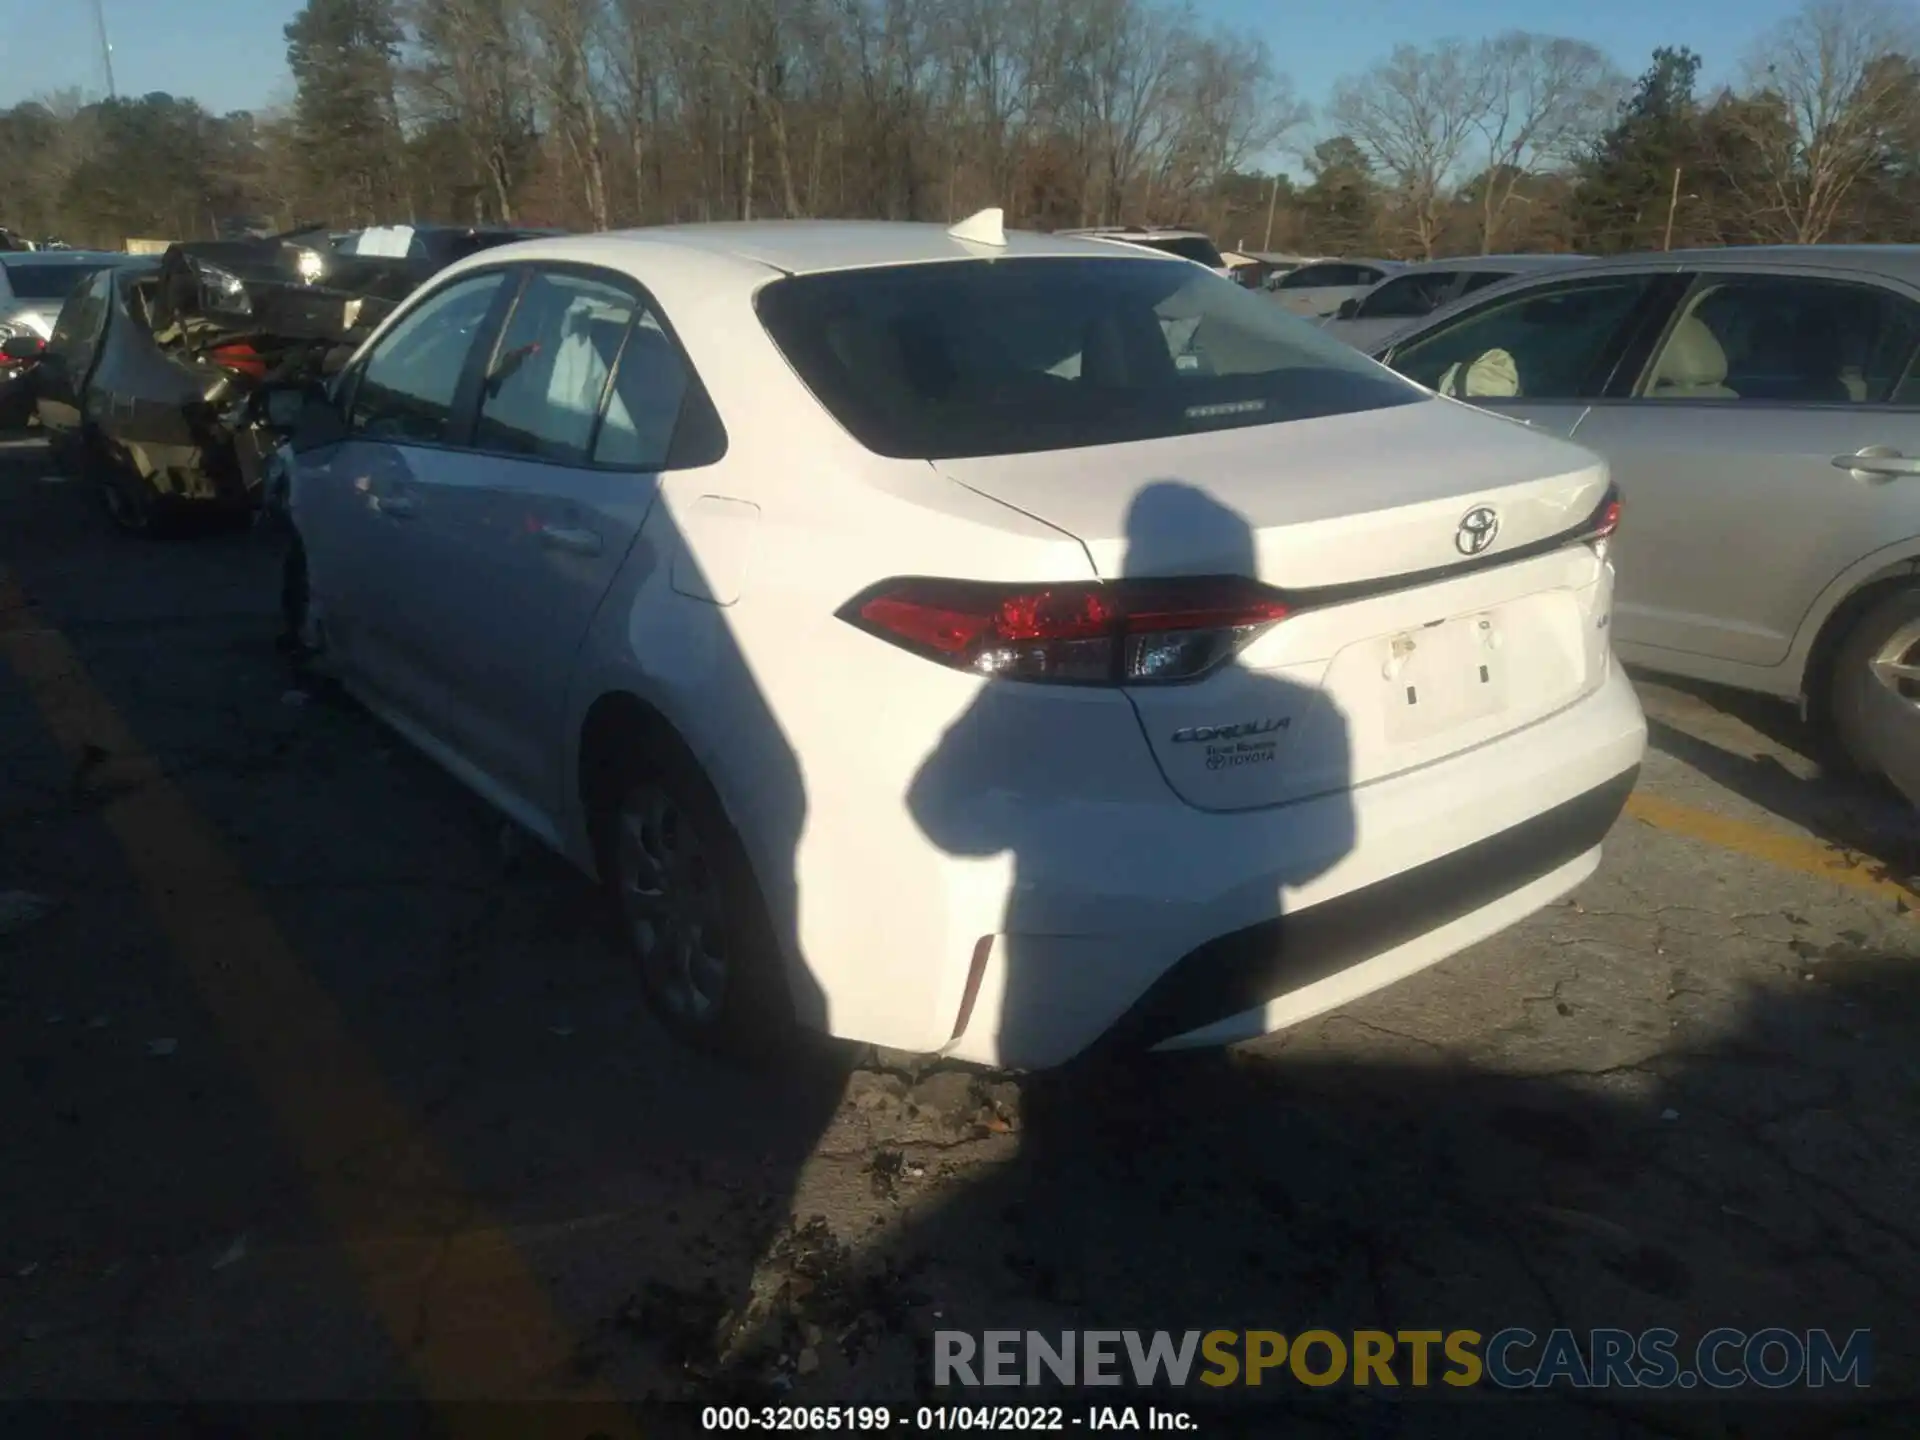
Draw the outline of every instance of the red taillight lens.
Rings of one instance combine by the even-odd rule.
[[[1618,530],[1623,510],[1623,497],[1617,487],[1611,485],[1597,510],[1583,538],[1587,543],[1595,545],[1604,555],[1605,545]]]
[[[265,361],[250,345],[242,342],[237,342],[211,348],[207,353],[209,359],[220,366],[257,378],[265,377],[266,369]]]
[[[1020,586],[931,579],[901,579],[872,588],[843,608],[840,616],[877,636],[952,667],[1003,678],[1073,684],[1169,683],[1193,679],[1217,667],[1290,612],[1283,596],[1239,576],[1189,579],[1070,583],[1048,586]]]

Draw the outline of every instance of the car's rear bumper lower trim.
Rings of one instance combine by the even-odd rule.
[[[1289,915],[1266,920],[1199,945],[1163,974],[1101,1039],[1096,1049],[1145,1048],[1247,1011],[1314,984],[1461,919],[1563,867],[1600,844],[1621,813],[1638,777],[1637,765],[1601,785],[1517,825],[1421,865]]]

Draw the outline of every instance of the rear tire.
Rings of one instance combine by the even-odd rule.
[[[1909,664],[1920,663],[1920,586],[1897,590],[1873,605],[1857,621],[1836,654],[1828,680],[1826,708],[1834,750],[1842,765],[1856,774],[1878,779],[1886,777],[1885,761],[1875,755],[1865,716],[1874,691],[1890,683],[1874,668],[1904,657]],[[1920,687],[1911,685],[1920,704]]]
[[[77,445],[78,480],[96,489],[109,523],[122,534],[146,537],[154,536],[162,527],[162,515],[158,497],[144,481],[120,467],[109,464],[99,452],[97,441],[83,434]]]
[[[621,943],[635,959],[650,1008],[675,1038],[695,1049],[749,1064],[762,1064],[787,1053],[798,1031],[780,951],[745,849],[698,764],[673,747],[633,745],[605,768],[590,800],[597,865]]]

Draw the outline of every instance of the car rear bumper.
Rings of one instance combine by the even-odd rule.
[[[1005,890],[991,898],[974,888],[979,941],[946,961],[971,972],[946,992],[970,995],[964,1025],[943,1053],[987,1064],[1036,1069],[1062,1063],[1094,1046],[1128,1048],[1226,1043],[1298,1021],[1397,980],[1521,919],[1580,883],[1598,864],[1600,843],[1626,803],[1645,749],[1645,721],[1625,673],[1612,665],[1601,687],[1564,711],[1473,751],[1352,791],[1251,813],[1219,814],[1170,805],[1136,815],[1110,810],[1085,819],[1107,829],[1086,873],[1076,873],[1075,848],[1051,845],[1043,856],[1016,856]],[[1114,844],[1114,826],[1135,831]]]

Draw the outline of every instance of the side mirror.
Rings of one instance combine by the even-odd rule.
[[[290,430],[298,423],[305,408],[314,397],[311,388],[306,383],[265,386],[261,395],[261,406],[269,425],[278,430]]]
[[[10,336],[4,342],[0,342],[0,357],[12,362],[21,363],[37,360],[45,350],[45,344],[38,336],[28,334]]]
[[[1340,320],[1350,320],[1356,317],[1360,303],[1357,297],[1343,301],[1336,312],[1336,318]]]
[[[346,433],[345,423],[326,386],[310,379],[267,384],[259,394],[260,410],[270,428],[287,436],[295,451],[318,448],[343,439]]]

